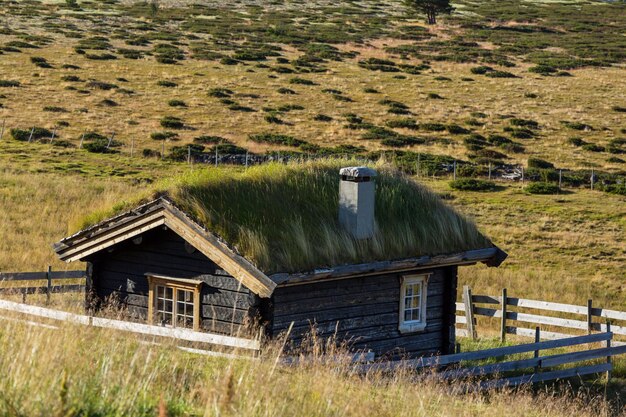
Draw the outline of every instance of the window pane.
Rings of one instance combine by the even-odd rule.
[[[404,321],[410,321],[411,319],[411,310],[405,310],[404,313]]]
[[[420,319],[420,311],[419,309],[415,309],[413,310],[412,311],[412,320],[419,321]]]
[[[166,287],[165,292],[165,297],[166,299],[173,300],[173,288]]]
[[[420,297],[418,296],[412,298],[410,305],[411,308],[419,308],[420,306]]]
[[[408,297],[412,296],[413,292],[413,289],[411,285],[408,285],[405,290],[405,295]]]

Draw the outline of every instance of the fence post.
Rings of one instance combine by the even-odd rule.
[[[467,285],[463,287],[463,299],[467,324],[467,329],[470,336],[474,341],[477,337],[474,320],[474,312],[472,298],[471,288]]]
[[[507,289],[503,287],[501,297],[501,310],[502,314],[501,321],[501,342],[504,343],[506,339],[506,331],[507,309]]]
[[[106,147],[106,149],[109,149],[113,141],[115,136],[115,132],[114,131],[109,139],[108,143]]]
[[[49,304],[50,300],[51,286],[52,288],[51,281],[51,277],[52,267],[48,265],[48,269],[46,273],[47,284],[46,293],[46,304]]]
[[[537,326],[535,328],[535,343],[539,343],[540,341],[540,328],[541,327]],[[534,358],[538,358],[539,356],[539,350],[535,350],[534,353]],[[536,366],[535,369],[535,373],[539,372],[539,366]]]
[[[4,119],[2,125],[0,132],[0,142],[3,138],[3,137],[5,129],[6,119]]]
[[[28,141],[28,143],[31,143],[34,133],[35,127],[33,126],[30,133]]]
[[[607,333],[612,331],[611,330],[611,324],[609,319],[607,319],[606,329]],[[611,371],[609,369],[607,372],[607,385],[610,380],[611,375]],[[606,343],[606,347],[609,348],[611,347],[611,338],[607,339]],[[606,360],[607,364],[611,364],[611,355],[607,355]]]
[[[587,328],[588,334],[591,334],[592,332],[592,299],[588,299],[587,304]]]
[[[79,148],[80,150],[83,146],[84,138],[85,140],[86,131],[84,131],[81,137],[80,144],[79,143]]]

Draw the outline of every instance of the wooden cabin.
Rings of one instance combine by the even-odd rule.
[[[230,335],[245,335],[263,329],[270,339],[286,332],[295,346],[313,330],[321,337],[335,337],[348,343],[351,349],[396,357],[452,352],[455,342],[455,308],[458,267],[481,262],[496,267],[507,257],[469,222],[425,188],[389,168],[348,167],[343,169],[334,162],[253,167],[245,171],[221,169],[219,173],[201,172],[144,201],[58,242],[54,248],[61,260],[87,262],[89,308],[98,308],[107,303],[118,303],[128,310],[129,319],[162,326],[181,327]]]

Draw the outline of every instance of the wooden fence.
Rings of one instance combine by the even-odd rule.
[[[0,300],[0,309],[28,316],[28,318],[41,318],[59,321],[63,321],[81,325],[112,329],[161,338],[169,338],[184,341],[219,346],[236,349],[242,349],[257,352],[260,348],[260,342],[256,340],[204,332],[199,332],[184,328],[171,328],[119,320],[83,315],[52,309],[3,300]],[[203,349],[195,349],[187,347],[181,347],[185,350],[198,352],[210,352]],[[41,324],[36,322],[28,322],[35,325]]]
[[[0,283],[24,283],[29,284],[36,281],[45,282],[45,283],[33,285],[9,286],[0,287],[0,294],[22,294],[22,302],[25,302],[27,294],[46,294],[48,301],[52,293],[81,293],[85,291],[85,284],[67,283],[62,283],[58,284],[53,282],[59,280],[84,280],[86,275],[84,270],[64,271],[54,271],[49,266],[46,272],[18,272],[0,273]]]
[[[609,327],[614,334],[620,336],[626,336],[626,318],[626,312],[606,309],[594,306],[592,300],[588,300],[587,305],[574,305],[511,297],[507,296],[507,290],[503,289],[500,296],[480,295],[473,295],[470,288],[464,286],[462,302],[456,303],[457,317],[456,315],[457,335],[470,337],[475,339],[477,335],[477,317],[484,317],[499,320],[500,336],[503,342],[508,334],[530,337],[537,337],[538,333],[542,339],[555,340],[570,337],[577,334],[590,334],[594,332],[607,332]],[[621,321],[625,322],[622,326],[613,324]],[[615,341],[614,344],[621,345],[624,341]],[[568,329],[569,333],[564,333],[562,329]],[[549,316],[544,312],[554,313]],[[530,323],[532,328],[526,327]],[[457,313],[462,311],[463,315]]]
[[[358,366],[361,372],[374,371],[392,371],[402,368],[432,371],[432,378],[457,381],[457,388],[466,391],[509,387],[594,374],[606,373],[608,378],[612,369],[612,356],[626,353],[626,346],[611,346],[613,332],[608,332],[511,346],[447,355],[392,362],[367,364]],[[584,345],[602,343],[604,347],[594,348],[540,356],[541,351],[560,348],[576,349]],[[505,361],[503,357],[533,352],[532,358]],[[481,361],[480,360],[498,361],[483,365],[460,365],[464,362]],[[477,381],[463,382],[469,378],[481,378]],[[592,364],[588,362],[598,360],[599,363]],[[506,374],[512,372],[516,374],[506,376]]]

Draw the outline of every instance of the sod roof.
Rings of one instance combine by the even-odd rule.
[[[300,272],[340,265],[448,254],[492,247],[492,243],[480,233],[475,225],[446,204],[433,192],[387,166],[381,165],[373,166],[378,172],[376,179],[376,202],[375,213],[377,228],[373,239],[357,240],[338,224],[338,202],[339,168],[354,165],[355,161],[326,160],[306,163],[268,164],[245,169],[233,168],[214,168],[197,170],[157,186],[151,195],[137,201],[119,204],[112,210],[91,216],[84,227],[156,198],[165,197],[207,229],[222,238],[225,242],[267,274],[282,272]]]

